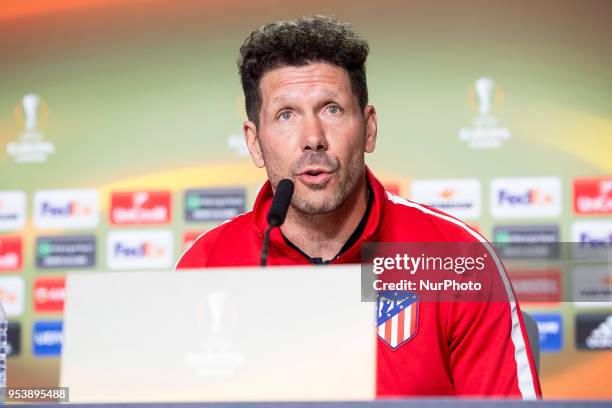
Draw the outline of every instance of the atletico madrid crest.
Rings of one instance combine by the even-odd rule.
[[[378,310],[377,325],[378,337],[394,350],[396,350],[415,336],[418,328],[418,295],[412,292],[406,291],[388,291],[379,293],[377,309]]]

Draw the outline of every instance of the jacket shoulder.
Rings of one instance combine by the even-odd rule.
[[[385,192],[386,205],[385,206],[385,213],[391,215],[387,218],[394,224],[401,224],[404,228],[408,227],[423,239],[428,240],[436,238],[441,241],[446,242],[483,242],[487,240],[478,232],[459,219],[449,214],[427,205],[422,204]]]
[[[208,266],[210,257],[219,243],[227,239],[235,240],[238,237],[243,236],[245,228],[251,228],[253,215],[252,211],[247,211],[205,232],[198,236],[191,246],[185,250],[178,260],[175,269],[204,268]]]

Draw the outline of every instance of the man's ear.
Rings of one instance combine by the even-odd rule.
[[[365,148],[365,152],[372,153],[375,149],[376,142],[377,138],[377,120],[376,111],[373,105],[367,105],[364,110],[365,125],[366,129]]]
[[[255,123],[247,120],[243,124],[243,132],[245,139],[246,144],[253,162],[259,169],[265,166],[264,159],[262,153],[259,139],[257,135],[257,128]]]

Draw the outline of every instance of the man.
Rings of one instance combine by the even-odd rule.
[[[258,265],[267,215],[276,186],[281,179],[288,178],[295,182],[295,190],[284,224],[271,232],[268,265],[360,263],[360,246],[366,242],[477,242],[484,239],[461,222],[443,213],[387,193],[365,164],[364,153],[374,152],[377,135],[376,109],[368,103],[365,63],[369,50],[366,40],[354,33],[350,26],[324,16],[270,24],[251,33],[240,49],[239,67],[246,103],[248,119],[242,127],[250,154],[256,166],[266,168],[269,180],[260,190],[253,209],[228,221],[200,236],[178,262],[177,269]],[[418,328],[415,335],[399,347],[393,348],[379,336],[378,341],[377,394],[381,396],[402,395],[489,395],[537,398],[541,393],[519,308],[515,301],[492,303],[423,303],[418,309]],[[512,290],[507,283],[508,298],[512,299]],[[491,272],[505,276],[502,268]]]

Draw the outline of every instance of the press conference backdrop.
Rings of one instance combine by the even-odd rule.
[[[612,241],[612,29],[612,3],[600,1],[491,2],[487,1],[308,2],[192,1],[31,0],[3,2],[0,13],[0,299],[10,317],[9,385],[57,385],[61,345],[64,275],[68,271],[169,269],[196,235],[249,208],[266,174],[251,164],[242,141],[241,127],[245,114],[235,62],[239,46],[251,29],[272,20],[315,14],[336,14],[368,38],[372,49],[368,64],[370,100],[377,107],[380,127],[377,149],[366,161],[392,192],[439,207],[460,216],[492,240],[495,227],[500,240],[517,232],[525,237],[545,235],[559,241]],[[545,397],[612,398],[612,307],[582,307],[571,302],[557,302],[547,306],[526,305],[540,325],[542,352],[541,378]],[[593,292],[609,294],[612,279],[605,269]],[[519,288],[530,294],[542,289],[524,282]],[[552,292],[562,290],[552,270]]]

